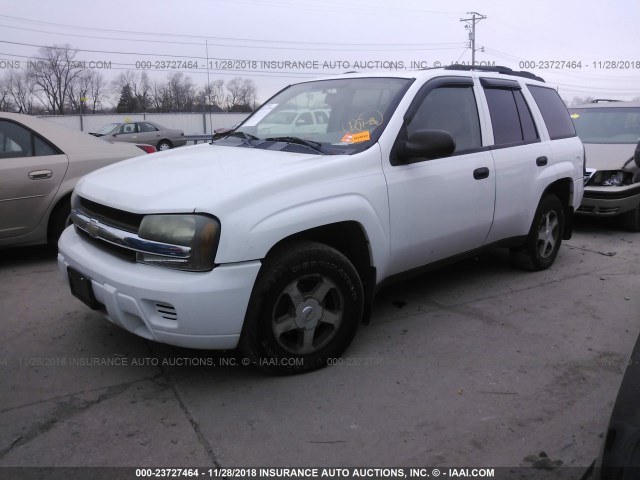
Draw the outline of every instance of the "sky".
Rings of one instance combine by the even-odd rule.
[[[218,79],[251,78],[256,84],[259,103],[287,85],[301,81],[351,71],[410,69],[472,61],[467,20],[473,11],[486,17],[476,23],[476,61],[534,72],[555,86],[567,102],[576,97],[612,98],[627,100],[640,96],[640,0],[540,0],[536,1],[474,0],[398,0],[391,2],[380,0],[184,0],[180,2],[139,0],[123,3],[80,0],[35,1],[0,0],[0,76],[12,69],[26,69],[28,58],[37,57],[39,46],[68,45],[79,50],[76,58],[99,70],[108,81],[125,70],[147,71],[153,79],[162,80],[171,72],[181,71],[200,86]]]

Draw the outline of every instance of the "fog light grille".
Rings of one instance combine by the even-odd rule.
[[[158,314],[163,318],[168,320],[177,321],[177,313],[176,309],[172,305],[161,303],[157,303],[155,304]]]

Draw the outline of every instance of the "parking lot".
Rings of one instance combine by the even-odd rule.
[[[640,331],[639,234],[624,232],[611,223],[580,219],[573,238],[565,242],[555,264],[547,271],[532,273],[513,268],[506,251],[495,251],[387,288],[379,293],[370,325],[362,326],[353,344],[335,366],[301,376],[271,377],[245,365],[233,352],[201,352],[152,343],[115,327],[71,296],[58,271],[54,254],[41,247],[1,250],[0,255],[0,301],[4,330],[0,350],[0,466],[239,466],[346,466],[512,467],[530,466],[542,457],[555,465],[587,467],[596,456],[628,357]]]

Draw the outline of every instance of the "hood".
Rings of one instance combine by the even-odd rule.
[[[242,202],[245,196],[267,195],[269,191],[276,192],[289,185],[304,172],[305,178],[310,178],[309,168],[338,160],[336,156],[294,153],[239,147],[202,144],[143,156],[108,166],[85,176],[77,185],[76,192],[83,197],[119,209],[137,213],[171,213],[214,210],[227,202]]]
[[[585,143],[586,163],[586,168],[593,168],[597,170],[620,170],[626,162],[633,158],[636,144],[591,144]]]

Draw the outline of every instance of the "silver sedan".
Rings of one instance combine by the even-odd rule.
[[[7,246],[41,244],[49,241],[54,244],[69,221],[71,193],[80,177],[96,169],[118,161],[155,151],[152,145],[133,145],[108,143],[47,121],[26,115],[0,112],[0,247]]]
[[[90,134],[99,137],[104,137],[109,140],[115,142],[141,143],[154,145],[159,151],[181,146],[186,144],[183,130],[170,129],[154,122],[144,121],[135,121],[137,122],[115,123],[111,123],[106,125],[96,132]]]

